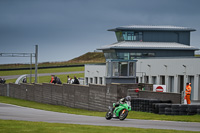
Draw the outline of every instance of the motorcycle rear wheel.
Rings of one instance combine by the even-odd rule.
[[[106,119],[109,120],[112,118],[112,114],[109,112],[107,112],[105,116]]]
[[[119,119],[122,120],[124,120],[128,115],[128,110],[124,109],[120,112],[120,114]]]

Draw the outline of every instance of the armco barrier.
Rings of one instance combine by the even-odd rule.
[[[99,111],[106,111],[108,110],[108,106],[112,106],[113,103],[118,101],[121,98],[126,96],[130,94],[135,98],[139,97],[146,98],[152,97],[150,98],[165,100],[170,100],[174,102],[174,103],[178,103],[180,97],[179,94],[171,93],[168,94],[144,91],[135,92],[136,88],[138,88],[138,84],[116,84],[98,85],[90,84],[87,86],[78,85],[72,84],[68,84],[56,85],[47,83],[39,84],[21,84],[19,85],[11,83],[10,84],[0,85],[0,95],[21,99],[33,101],[47,104],[60,105],[70,107],[90,110]]]

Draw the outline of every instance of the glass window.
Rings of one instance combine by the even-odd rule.
[[[128,62],[120,62],[119,66],[120,64],[120,76],[128,76],[127,73],[128,66]]]
[[[116,59],[117,58],[116,55],[115,50],[105,50],[104,52],[103,50],[105,58],[108,59]]]
[[[103,84],[103,82],[102,77],[99,77],[99,84]]]
[[[143,37],[142,32],[139,32],[139,41],[143,41]]]
[[[127,32],[127,40],[131,41],[132,39],[133,41],[134,32]]]
[[[152,84],[157,84],[157,77],[156,76],[152,76]]]
[[[118,62],[114,62],[112,63],[113,67],[113,74],[112,72],[113,76],[119,76],[118,66],[119,67],[118,65],[120,64]]]
[[[119,33],[123,35],[121,35],[117,35],[118,37],[119,38],[119,36],[122,37],[123,36],[123,38],[122,39],[118,39],[118,40],[124,40],[128,41],[126,40],[131,41],[142,41],[143,37],[143,32],[138,32],[128,31],[124,31],[121,33]],[[118,33],[117,33],[116,34],[120,34]]]
[[[119,31],[115,32],[118,42],[119,41],[124,41],[124,38],[122,34],[122,31]]]
[[[136,53],[136,56],[140,56],[138,57],[142,56],[142,53]]]
[[[156,55],[154,54],[156,53],[148,53],[148,56],[152,56],[151,57]]]
[[[136,68],[136,63],[134,62],[130,62],[129,65],[129,76],[135,76]]]
[[[90,78],[90,83],[93,83],[93,78]]]
[[[84,84],[88,85],[88,77],[86,77],[86,83]]]
[[[94,77],[94,83],[97,84],[98,82],[97,77]]]
[[[117,55],[118,59],[129,60],[129,53],[117,53]]]
[[[124,40],[127,40],[127,32],[123,32],[123,36]]]
[[[130,60],[134,60],[136,55],[135,53],[130,53]]]

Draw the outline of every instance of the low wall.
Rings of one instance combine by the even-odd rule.
[[[126,96],[130,94],[132,98],[142,97],[140,98],[148,98],[164,100],[172,100],[173,103],[179,103],[180,99],[180,95],[175,93],[163,93],[143,91],[135,92],[135,89],[138,88],[138,84],[120,84],[114,83],[116,84],[98,85],[90,84],[87,86],[71,84],[67,84],[57,85],[47,83],[39,84],[19,84],[21,85],[11,83],[10,84],[6,84],[0,85],[0,96],[7,96],[20,99],[38,102],[41,103],[57,105],[61,105],[74,108],[78,108],[82,109],[98,111],[106,111],[108,110],[108,106],[112,106],[112,102],[113,103],[117,101],[121,98]]]
[[[0,96],[7,96],[7,84],[0,84]]]
[[[180,104],[181,102],[181,94],[179,93],[172,93],[160,92],[146,91],[139,91],[139,96],[137,97],[142,98],[152,99],[153,97],[153,99],[164,100],[162,101],[167,100],[172,100],[170,101],[174,104]]]

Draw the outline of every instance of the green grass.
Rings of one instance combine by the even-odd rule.
[[[57,123],[37,122],[21,121],[11,120],[0,120],[0,132],[3,133],[22,133],[26,132],[31,133],[131,133],[135,132],[140,133],[194,133],[191,131],[181,131],[171,130],[151,129],[142,129],[138,128],[122,127],[101,126],[99,126],[81,125],[73,124],[65,124]]]
[[[0,96],[0,102],[5,103],[7,103],[21,106],[28,107],[45,110],[51,111],[58,112],[66,113],[83,115],[96,116],[104,117],[106,112],[88,111],[88,110],[69,108],[69,107],[53,105],[45,104],[29,101],[28,101],[12,98]],[[138,119],[155,120],[159,120],[176,121],[194,122],[200,122],[200,115],[186,116],[175,116],[161,115],[150,113],[142,112],[130,111],[128,117],[130,119]]]
[[[38,73],[52,73],[61,72],[65,72],[80,71],[84,71],[84,67],[66,67],[64,68],[56,68],[42,69],[38,69]],[[17,75],[30,74],[30,70],[15,70],[11,71],[0,71],[0,75],[3,76],[13,75]],[[36,73],[34,72],[36,71],[32,70],[32,74]]]

